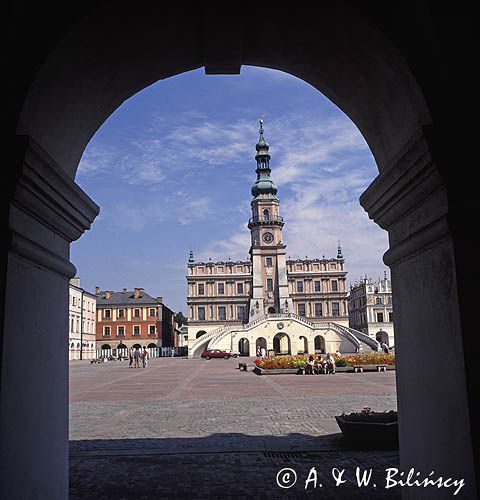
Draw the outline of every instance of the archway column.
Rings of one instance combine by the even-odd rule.
[[[0,406],[1,416],[0,497],[9,498],[14,490],[16,498],[36,498],[40,490],[43,498],[68,498],[68,358],[67,349],[69,326],[68,321],[69,281],[75,274],[76,270],[69,260],[69,245],[88,229],[99,211],[98,207],[37,144],[25,138],[25,155],[20,174],[20,180],[10,207],[9,223],[11,239],[6,280],[2,388]],[[19,471],[29,479],[19,482]]]
[[[466,484],[462,491],[466,498],[475,498],[475,483],[461,326],[455,269],[454,242],[447,223],[448,208],[446,191],[432,159],[427,143],[422,134],[418,134],[406,146],[388,170],[380,174],[361,197],[361,204],[381,227],[388,230],[390,247],[384,256],[384,261],[391,269],[395,314],[395,343],[397,358],[397,392],[399,416],[400,466],[402,470],[434,471],[436,477],[464,478]],[[451,493],[430,489],[421,492],[421,499],[447,499]],[[405,499],[417,498],[419,493],[412,490],[402,492]]]

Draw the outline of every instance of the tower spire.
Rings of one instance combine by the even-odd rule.
[[[259,120],[259,140],[256,146],[256,152],[255,159],[257,163],[256,174],[257,172],[257,179],[251,191],[253,196],[257,198],[276,199],[277,187],[272,181],[270,177],[271,170],[269,165],[270,157],[268,143],[265,141],[263,125],[264,121],[262,116]]]
[[[340,240],[338,240],[337,257],[337,259],[344,260],[340,243]]]
[[[194,259],[193,252],[194,251],[190,250],[188,262],[190,264],[194,263]]]

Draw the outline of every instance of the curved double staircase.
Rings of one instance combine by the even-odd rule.
[[[266,314],[248,323],[242,325],[222,326],[196,339],[189,348],[189,357],[198,357],[201,352],[205,349],[215,348],[222,339],[233,332],[248,331],[257,326],[261,323],[270,320],[285,320],[292,319],[307,326],[312,329],[318,331],[333,330],[341,336],[349,341],[357,348],[367,351],[381,351],[381,346],[378,341],[359,331],[339,324],[334,322],[314,323],[309,321],[305,318],[293,313],[285,314]]]

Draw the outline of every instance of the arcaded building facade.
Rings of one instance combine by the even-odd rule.
[[[247,225],[251,235],[250,260],[242,261],[196,262],[192,250],[188,262],[188,333],[190,354],[195,356],[201,348],[219,346],[239,350],[244,354],[255,354],[258,347],[262,345],[278,353],[317,352],[334,351],[341,348],[353,352],[360,341],[344,329],[348,327],[348,312],[345,261],[339,243],[335,257],[291,260],[286,258],[286,246],[282,233],[285,222],[280,213],[280,203],[277,197],[277,188],[270,177],[271,173],[269,147],[264,138],[263,121],[260,119],[259,140],[256,147],[257,180],[252,188],[251,215]],[[256,333],[251,332],[247,336],[240,334],[261,323],[264,332],[272,330],[269,338],[262,336],[255,338]],[[290,330],[285,329],[287,318]]]

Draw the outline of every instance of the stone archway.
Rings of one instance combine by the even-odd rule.
[[[202,336],[206,334],[207,332],[203,330],[201,330],[196,333],[196,337],[197,339]]]
[[[255,345],[256,349],[256,353],[258,353],[259,349],[265,348],[263,349],[267,350],[267,340],[263,337],[258,337],[256,340]]]
[[[249,356],[250,352],[250,343],[248,339],[244,337],[239,339],[238,344],[238,350],[242,356]]]
[[[7,190],[10,204],[5,203],[4,220],[9,248],[4,255],[5,287],[4,352],[22,352],[32,365],[17,365],[7,356],[2,356],[2,442],[7,453],[1,457],[5,480],[0,486],[0,497],[15,489],[20,497],[31,498],[38,484],[47,499],[67,496],[68,376],[65,366],[50,354],[53,348],[39,354],[21,332],[40,332],[54,345],[65,345],[64,332],[68,319],[60,306],[48,319],[44,313],[54,303],[61,304],[75,270],[69,260],[69,244],[90,227],[99,208],[74,182],[75,171],[86,144],[101,124],[124,100],[156,80],[205,65],[206,73],[238,73],[243,63],[279,69],[297,76],[325,94],[355,122],[370,146],[381,173],[362,196],[361,203],[375,221],[389,232],[391,247],[383,259],[390,266],[397,307],[398,398],[400,411],[401,462],[423,469],[443,470],[466,479],[469,497],[475,498],[470,428],[479,429],[473,402],[478,388],[476,381],[475,341],[465,324],[473,315],[469,262],[469,232],[461,227],[473,211],[463,207],[476,197],[469,183],[451,173],[467,140],[449,141],[459,120],[442,119],[446,102],[431,95],[427,104],[437,113],[429,113],[422,88],[450,90],[447,85],[423,69],[430,60],[424,30],[413,25],[407,31],[401,21],[391,30],[393,19],[367,5],[361,12],[345,1],[321,5],[321,12],[308,5],[296,10],[278,5],[260,24],[243,10],[227,19],[213,7],[201,6],[185,10],[179,18],[174,7],[149,3],[128,13],[109,2],[100,2],[76,22],[64,19],[66,29],[52,30],[44,47],[38,37],[38,60],[27,58],[18,102],[14,103],[17,132],[13,147],[16,178]],[[452,360],[450,371],[434,366],[428,372],[422,371],[424,357],[434,359],[448,350]],[[43,376],[31,377],[28,391],[20,391],[26,374],[42,373],[47,367],[54,386],[45,386]],[[420,416],[413,409],[425,393],[431,398]],[[441,437],[450,435],[454,421],[456,439],[445,448]],[[435,19],[426,17],[424,28],[429,34]],[[46,408],[53,419],[36,414],[38,408]],[[19,473],[28,469],[30,481],[19,480]],[[442,385],[441,395],[428,390],[432,385]],[[459,83],[454,94],[466,101]],[[59,453],[51,454],[43,442],[48,442]],[[48,484],[43,477],[58,478]],[[435,343],[427,336],[434,330]]]
[[[284,332],[279,332],[274,336],[273,341],[273,348],[276,354],[291,354],[291,341],[289,335]]]
[[[389,344],[389,338],[388,333],[382,330],[379,330],[376,334],[376,340],[382,344],[386,344],[388,348]]]
[[[297,346],[299,352],[306,353],[308,353],[309,349],[308,346],[308,339],[304,336],[303,335],[299,337],[299,342]]]
[[[314,339],[314,344],[315,352],[325,354],[326,352],[325,344],[325,340],[323,336],[320,335],[316,335]]]

